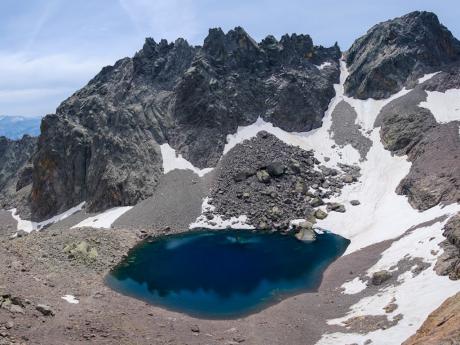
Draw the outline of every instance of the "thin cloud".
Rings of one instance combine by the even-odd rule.
[[[51,84],[56,85],[74,85],[79,82],[87,81],[105,65],[114,62],[110,60],[98,59],[84,59],[63,54],[57,54],[38,57],[34,57],[24,54],[9,54],[0,52],[0,89],[14,89],[26,86],[30,88],[40,85],[47,85]]]
[[[186,0],[161,0],[157,1],[143,0],[119,0],[120,7],[124,10],[127,16],[135,28],[139,36],[146,37],[150,36],[158,40],[162,38],[173,40],[179,37],[184,37],[190,39],[194,38],[199,32],[197,18],[195,14],[195,8],[192,1]]]
[[[39,57],[32,57],[25,54],[8,54],[0,52],[0,107],[0,114],[19,115],[43,114],[53,112],[58,104],[75,91],[83,86],[104,66],[114,62],[102,59],[85,59],[63,54],[58,54]]]
[[[25,46],[24,51],[29,51],[32,46],[34,45],[36,40],[43,28],[54,13],[58,11],[60,4],[60,0],[52,0],[45,3],[41,15],[39,15],[34,27],[30,34],[30,36]]]

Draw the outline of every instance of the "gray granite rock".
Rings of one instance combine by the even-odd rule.
[[[340,50],[337,45],[329,48],[314,45],[309,35],[284,35],[279,42],[272,35],[256,43],[242,28],[238,27],[225,33],[220,29],[211,29],[202,46],[191,46],[183,38],[170,43],[163,39],[158,43],[148,37],[143,47],[133,58],[125,58],[105,68],[83,88],[62,103],[54,114],[46,116],[43,121],[41,135],[34,161],[31,203],[34,219],[43,219],[72,207],[84,200],[88,201],[87,208],[92,213],[109,207],[134,204],[152,195],[162,172],[162,160],[159,151],[159,144],[168,143],[196,166],[201,168],[215,166],[221,157],[228,134],[236,132],[238,126],[252,124],[259,116],[287,131],[307,131],[321,126],[323,115],[335,93],[333,84],[338,82]],[[315,66],[327,61],[332,64],[321,70]]]
[[[374,26],[363,36],[354,42],[352,46],[346,54],[346,60],[350,73],[345,83],[345,91],[347,95],[363,99],[371,98],[380,99],[385,98],[399,91],[405,86],[413,86],[417,79],[428,73],[434,72],[447,65],[460,59],[460,42],[452,36],[451,32],[441,24],[434,13],[416,11],[406,15],[380,23]]]

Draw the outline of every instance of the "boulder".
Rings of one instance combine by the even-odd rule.
[[[317,209],[314,214],[314,216],[318,219],[325,219],[327,217],[327,213],[320,209]]]
[[[342,181],[345,183],[352,183],[353,181],[354,180],[352,175],[348,174],[347,174],[343,176]]]
[[[38,304],[35,309],[45,316],[52,316],[54,315],[54,311],[52,310],[50,306],[43,304]]]
[[[310,201],[310,206],[313,207],[318,207],[324,205],[324,203],[322,199],[320,198],[315,198]]]
[[[267,165],[267,172],[273,177],[277,177],[282,176],[285,172],[286,168],[284,164],[280,162],[276,161]]]
[[[241,182],[245,180],[249,177],[254,175],[254,171],[252,171],[247,169],[246,169],[238,171],[233,177],[233,180],[236,182]]]
[[[385,270],[383,270],[373,273],[371,280],[371,283],[376,286],[378,286],[389,280],[392,276],[392,275],[389,271]]]
[[[296,227],[298,228],[298,233],[297,231],[296,236],[299,240],[306,241],[315,241],[316,239],[316,234],[314,230],[313,229],[313,224],[307,221],[306,221],[299,223],[300,224]]]
[[[327,205],[327,209],[330,211],[334,211],[337,212],[344,213],[346,210],[344,205],[339,203],[330,203]]]
[[[269,183],[271,179],[271,178],[267,170],[258,170],[256,174],[258,181],[262,183]]]
[[[289,167],[292,172],[292,173],[297,175],[300,174],[301,170],[301,166],[299,162],[300,161],[294,160],[296,159],[291,159],[289,166]]]

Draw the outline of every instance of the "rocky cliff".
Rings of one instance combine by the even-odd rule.
[[[238,126],[251,124],[259,117],[287,131],[308,131],[321,126],[324,113],[335,94],[333,84],[338,82],[340,50],[337,45],[329,48],[315,46],[308,35],[285,35],[279,40],[269,36],[257,43],[239,26],[225,33],[220,29],[211,29],[202,46],[192,46],[182,39],[171,42],[146,39],[144,46],[133,58],[125,58],[105,68],[83,88],[62,103],[55,113],[44,117],[37,151],[33,163],[31,209],[35,219],[44,219],[86,200],[89,211],[98,211],[114,206],[131,205],[153,194],[162,173],[161,144],[167,143],[198,168],[215,167],[222,154],[227,135],[236,132]],[[427,97],[423,89],[441,89],[443,84],[458,85],[458,61],[460,57],[460,44],[432,13],[414,12],[402,17],[378,24],[357,40],[346,54],[346,60],[350,73],[345,83],[346,94],[360,98],[384,98],[407,86],[415,86],[417,78],[428,72],[443,70],[436,78],[438,84],[426,83],[406,97],[391,103],[377,121],[385,147],[397,154],[407,154],[414,163],[413,174],[402,182],[397,192],[408,195],[414,208],[426,209],[442,201],[451,202],[458,199],[458,193],[450,190],[459,173],[454,161],[456,140],[452,134],[454,125],[439,126],[430,112],[417,105]],[[434,167],[427,164],[435,158],[439,162]]]
[[[387,150],[399,155],[406,155],[412,163],[409,174],[401,181],[397,189],[397,193],[407,195],[412,206],[420,210],[426,210],[440,203],[448,204],[460,201],[460,165],[457,160],[460,155],[460,138],[458,134],[459,121],[439,124],[429,110],[418,105],[427,99],[427,90],[444,92],[448,88],[460,88],[460,83],[458,76],[460,72],[460,66],[456,64],[437,74],[428,81],[421,84],[405,95],[387,104],[382,110],[376,119],[375,126],[380,128],[380,134],[382,142]]]
[[[403,343],[403,345],[436,345],[445,344],[454,345],[460,343],[460,331],[459,327],[460,321],[460,293],[457,294],[447,299],[441,306],[431,313],[427,319],[417,331],[417,333],[412,336]]]
[[[0,137],[0,201],[3,209],[12,208],[16,204],[12,201],[16,196],[16,192],[31,184],[32,180],[31,176],[32,172],[31,159],[36,149],[37,138],[26,135],[19,140],[11,140],[5,137]]]
[[[401,17],[378,24],[373,27],[363,36],[354,42],[346,55],[346,60],[350,73],[345,83],[345,91],[350,96],[362,99],[372,98],[379,99],[386,98],[400,90],[405,86],[413,86],[418,78],[422,77],[424,74],[438,71],[440,67],[445,66],[460,59],[460,43],[447,28],[442,25],[435,14],[428,12],[422,12],[416,11]]]
[[[238,126],[253,123],[259,116],[288,131],[307,131],[321,126],[321,120],[334,93],[333,83],[338,83],[340,50],[337,45],[330,48],[315,46],[308,35],[285,35],[278,41],[271,35],[256,43],[242,28],[238,27],[225,34],[221,29],[211,29],[202,46],[191,46],[181,38],[170,44],[164,40],[157,43],[151,38],[147,39],[142,49],[134,57],[120,60],[113,66],[106,67],[82,89],[61,104],[56,113],[45,117],[34,162],[33,187],[31,198],[32,211],[36,219],[46,218],[86,200],[91,212],[113,206],[133,204],[152,194],[162,170],[162,160],[158,144],[168,143],[196,166],[201,168],[214,166],[221,156],[227,135],[235,132]]]

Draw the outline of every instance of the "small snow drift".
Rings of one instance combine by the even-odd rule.
[[[55,216],[51,218],[41,222],[35,222],[21,219],[15,208],[10,211],[14,219],[18,222],[17,227],[17,231],[22,230],[29,233],[35,230],[40,230],[44,227],[56,223],[65,219],[77,212],[81,211],[86,202],[83,202],[78,205],[70,209],[65,212]]]
[[[79,302],[79,300],[74,297],[76,296],[70,295],[66,295],[60,298],[62,298],[62,299],[71,304],[78,304]]]
[[[160,146],[161,150],[162,157],[163,163],[163,170],[165,174],[175,169],[184,170],[190,170],[197,174],[197,175],[201,177],[208,173],[208,172],[212,171],[212,168],[199,169],[194,166],[190,162],[183,158],[181,154],[177,154],[175,150],[171,148],[169,144],[165,143]]]
[[[125,213],[131,209],[132,209],[132,206],[127,206],[123,207],[117,207],[113,208],[94,216],[89,217],[72,227],[73,228],[89,227],[96,228],[110,229],[113,223],[120,217]]]

